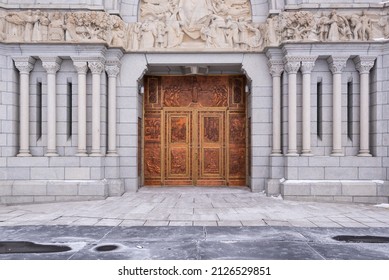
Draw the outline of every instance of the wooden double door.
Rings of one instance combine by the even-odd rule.
[[[153,77],[149,76],[145,78],[144,118],[143,155],[144,185],[158,185],[179,186],[183,185],[204,186],[239,186],[246,185],[246,166],[247,158],[246,131],[245,80],[243,76],[169,76]]]

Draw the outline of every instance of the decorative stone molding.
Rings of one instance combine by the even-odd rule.
[[[357,56],[354,60],[356,67],[357,70],[362,74],[369,74],[371,69],[374,65],[376,57],[368,56]]]
[[[0,10],[0,42],[15,43],[56,43],[60,42],[73,43],[103,43],[111,47],[118,47],[128,51],[191,50],[204,49],[222,51],[238,51],[242,52],[263,51],[266,47],[279,45],[288,42],[344,42],[349,41],[362,42],[389,39],[389,17],[387,8],[365,11],[359,11],[351,10],[347,11],[327,10],[323,12],[299,11],[283,12],[277,15],[271,15],[264,23],[252,22],[250,0],[140,0],[140,22],[126,23],[120,17],[100,11],[48,11],[34,10],[22,11]]]
[[[340,57],[336,57],[332,56],[327,59],[329,65],[330,71],[334,74],[341,74],[346,65],[348,59],[349,58],[344,56]]]
[[[36,60],[32,57],[14,57],[13,59],[15,63],[15,67],[18,69],[21,74],[28,74],[33,70],[34,66]]]

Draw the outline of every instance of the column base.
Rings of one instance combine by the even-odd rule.
[[[103,157],[103,154],[100,152],[93,152],[88,156],[93,157]]]
[[[281,157],[284,155],[280,153],[273,153],[269,156],[276,157]]]
[[[43,156],[48,157],[57,157],[60,155],[56,152],[48,152]]]
[[[31,153],[29,152],[31,151],[19,151],[19,154],[18,152],[17,157],[32,157]]]
[[[343,157],[344,155],[345,154],[341,151],[333,151],[330,156],[335,157]]]
[[[108,157],[118,157],[118,155],[116,151],[108,151],[106,155]]]
[[[315,155],[310,151],[303,151],[301,155],[302,156],[311,157]]]
[[[82,152],[78,152],[77,151],[76,156],[81,157],[87,157],[88,155],[86,151],[84,152],[83,150]]]
[[[358,155],[358,157],[372,157],[372,154],[371,156],[370,151],[360,151]]]
[[[289,153],[285,156],[290,157],[299,157],[299,153],[298,155],[297,151],[289,151],[291,152],[287,152]]]

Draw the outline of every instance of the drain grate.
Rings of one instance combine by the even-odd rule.
[[[94,249],[98,252],[108,252],[113,251],[119,248],[117,245],[102,245],[97,247]]]
[[[57,245],[37,244],[37,243],[21,241],[22,242],[5,241],[7,242],[0,242],[0,254],[6,254],[39,253],[56,253],[70,251],[71,249],[70,247],[61,245]]]
[[[355,236],[343,235],[339,235],[341,236],[337,236],[333,237],[334,240],[349,243],[389,243],[389,237],[377,236]]]

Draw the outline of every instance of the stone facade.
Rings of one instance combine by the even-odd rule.
[[[388,108],[389,6],[373,0],[327,2],[315,0],[262,1],[236,0],[178,0],[58,1],[54,4],[49,1],[0,0],[0,130],[0,203],[27,203],[53,201],[98,199],[137,190],[142,184],[142,169],[139,159],[143,152],[138,128],[143,119],[143,75],[182,75],[198,71],[210,74],[244,74],[247,78],[247,118],[250,122],[250,153],[247,185],[255,192],[264,191],[269,195],[281,195],[288,199],[376,203],[389,201]]]

